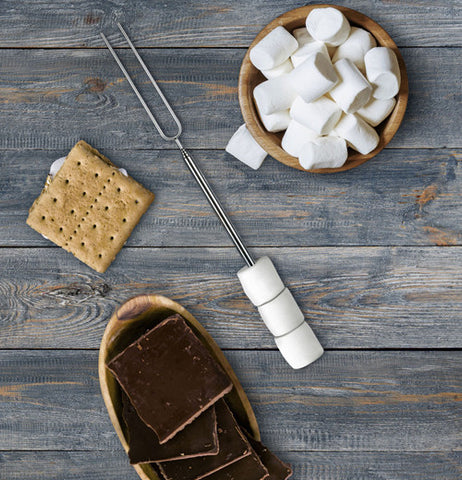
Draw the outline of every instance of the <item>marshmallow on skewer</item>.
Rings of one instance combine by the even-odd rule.
[[[315,41],[308,32],[308,31],[305,27],[301,27],[296,29],[292,31],[292,34],[296,39],[300,47],[308,43]]]
[[[237,272],[237,275],[245,293],[252,303],[258,307],[276,298],[285,288],[285,287],[274,265],[269,257],[265,256],[258,259],[253,266],[249,266],[244,267]]]
[[[308,170],[312,169],[329,168],[340,168],[346,161],[348,156],[347,147],[345,139],[335,136],[329,136],[321,137],[308,142],[301,148],[299,155],[299,162],[302,167]]]
[[[312,130],[320,135],[326,135],[333,129],[340,118],[342,112],[335,102],[326,97],[322,97],[310,103],[306,103],[301,97],[297,97],[293,103],[290,110],[290,116],[299,123]]]
[[[372,127],[361,118],[354,114],[348,114],[343,117],[335,127],[334,134],[344,138],[351,147],[360,153],[364,155],[369,153],[376,148],[379,142],[379,137],[375,129]]]
[[[350,34],[346,41],[337,48],[332,59],[334,63],[343,58],[347,58],[363,73],[365,72],[364,55],[371,49],[377,46],[375,38],[370,33],[363,29],[355,27],[351,27]]]
[[[291,72],[293,69],[293,65],[290,59],[288,59],[281,64],[271,69],[267,70],[261,70],[262,74],[268,79],[274,78],[287,73]]]
[[[286,287],[277,297],[257,308],[266,326],[275,337],[285,335],[299,326],[304,322],[304,316],[300,308],[289,290]]]
[[[294,157],[298,157],[300,151],[304,144],[309,141],[318,138],[318,134],[302,125],[294,120],[291,120],[289,125],[286,130],[282,139],[281,144],[281,148]]]
[[[279,65],[289,58],[292,53],[298,48],[298,42],[284,27],[278,26],[268,34],[250,50],[250,60],[254,66],[260,70],[269,70]]]
[[[302,368],[319,358],[323,353],[323,349],[313,332],[304,319],[303,314],[292,295],[284,285],[269,257],[263,257],[255,261],[254,265],[245,267],[238,271],[237,275],[245,293],[251,301],[258,309],[266,325],[274,336],[276,344],[284,357],[293,368]]]
[[[259,113],[260,118],[266,130],[270,132],[279,132],[287,129],[291,119],[288,108],[285,110],[268,115],[266,115]]]
[[[284,74],[274,78],[265,81],[256,86],[253,91],[255,101],[260,112],[265,115],[269,115],[276,112],[290,108],[291,105],[297,94],[292,85],[290,77],[291,74]]]
[[[225,150],[239,160],[255,170],[259,168],[263,162],[267,154],[254,139],[244,124],[236,131],[229,141]]]
[[[323,54],[329,57],[328,50],[326,46],[323,42],[313,41],[303,45],[299,48],[292,54],[290,58],[294,68],[295,68],[305,61],[311,55],[318,52]]]
[[[372,92],[372,87],[356,66],[347,58],[338,60],[334,65],[334,68],[339,80],[335,87],[329,93],[333,99],[345,113],[353,113],[364,106],[370,99]]]
[[[396,104],[395,98],[388,99],[382,100],[371,98],[371,100],[363,107],[356,112],[358,116],[359,116],[372,126],[374,127],[378,125],[384,120],[388,117],[393,110]]]
[[[384,47],[377,47],[368,51],[365,56],[364,60],[367,77],[374,89],[372,94],[374,98],[384,100],[392,98],[398,93],[400,86],[401,78],[399,66],[397,58],[394,52],[390,48]]]
[[[312,37],[319,41],[325,42],[329,46],[337,46],[343,43],[347,38],[350,32],[350,25],[348,21],[341,11],[335,8],[328,7],[326,8],[317,8],[312,10],[309,14],[306,20],[306,26],[308,31]]]
[[[338,79],[329,57],[321,53],[317,52],[309,57],[301,64],[295,68],[289,75],[292,87],[305,102],[309,103],[317,99],[329,91],[336,83]]]
[[[324,350],[314,333],[307,323],[304,322],[294,330],[280,337],[275,337],[275,342],[278,348],[285,359],[293,369],[299,369],[305,367],[319,358],[323,355]]]

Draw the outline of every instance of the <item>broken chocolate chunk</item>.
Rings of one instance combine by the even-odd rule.
[[[168,461],[208,455],[216,455],[218,451],[217,427],[215,410],[213,406],[200,415],[197,419],[187,426],[168,442],[160,444],[157,436],[153,430],[144,424],[131,404],[127,396],[123,393],[122,397],[123,409],[123,417],[128,430],[129,448],[128,454],[131,464],[147,463],[161,461]]]
[[[251,454],[252,448],[240,429],[224,400],[220,400],[215,406],[217,421],[219,452],[216,456],[198,457],[190,459],[158,463],[163,476],[168,480],[199,480]]]
[[[128,396],[142,421],[156,433],[161,444],[169,440],[232,389],[232,383],[221,367],[189,327],[181,316],[177,314],[166,319],[135,341],[107,364]]]
[[[267,470],[269,474],[266,480],[285,480],[289,478],[293,473],[291,467],[283,462],[264,445],[260,442],[254,439],[250,435],[246,435],[251,445],[260,458],[260,459],[264,466]],[[212,480],[218,480],[217,478]]]
[[[268,472],[258,456],[254,451],[252,454],[245,457],[220,470],[205,477],[203,480],[269,480]]]

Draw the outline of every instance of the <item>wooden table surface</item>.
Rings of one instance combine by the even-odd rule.
[[[461,102],[462,2],[458,0],[425,0],[336,2],[359,10],[379,22],[398,43],[407,66],[410,84],[409,106],[403,124],[386,151],[357,169],[336,175],[315,175],[293,170],[269,158],[258,172],[249,169],[223,152],[227,141],[242,121],[237,99],[237,81],[241,59],[256,33],[274,17],[304,2],[284,0],[149,1],[137,0],[63,2],[2,0],[0,6],[0,473],[1,480],[26,479],[136,479],[111,425],[98,388],[97,349],[109,316],[122,301],[141,293],[160,293],[179,301],[204,324],[228,356],[253,404],[265,442],[295,467],[294,480],[462,479],[462,169]],[[253,307],[246,300],[235,274],[243,263],[176,151],[158,137],[98,35],[102,29],[117,46],[124,45],[114,27],[114,19],[124,23],[184,123],[184,142],[193,152],[255,255],[271,255],[327,351],[320,361],[301,371],[292,371],[282,359]],[[78,139],[85,139],[155,192],[156,200],[106,274],[97,274],[29,228],[25,222],[30,205],[41,190],[50,163],[69,150]],[[155,97],[127,49],[119,52],[154,106]]]

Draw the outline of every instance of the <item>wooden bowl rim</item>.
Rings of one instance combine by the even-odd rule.
[[[172,311],[181,315],[204,343],[229,376],[234,386],[231,395],[234,391],[246,415],[252,436],[260,441],[260,434],[257,421],[249,400],[234,371],[220,348],[207,331],[194,316],[178,303],[164,296],[153,294],[134,296],[119,306],[110,319],[105,329],[100,346],[98,361],[98,373],[101,392],[112,424],[126,453],[128,453],[129,446],[121,425],[122,417],[121,412],[117,413],[108,384],[108,378],[115,379],[105,365],[109,355],[108,348],[112,341],[116,341],[121,337],[112,338],[116,331],[120,332],[125,327],[129,327],[138,321],[146,321],[141,316],[147,312],[151,312],[155,308]],[[149,464],[132,465],[142,480],[160,480],[157,474]],[[134,310],[137,316],[126,317],[128,311],[131,315]],[[119,317],[123,317],[122,321]]]
[[[257,35],[247,50],[241,65],[238,84],[238,95],[241,112],[248,130],[263,149],[276,160],[290,167],[303,171],[313,173],[334,173],[348,170],[357,167],[377,155],[391,140],[400,126],[405,114],[408,98],[408,80],[404,60],[397,46],[389,34],[376,22],[369,17],[355,10],[342,6],[327,4],[314,4],[301,7],[288,11],[276,18],[264,27]],[[382,124],[378,147],[368,154],[364,155],[349,149],[348,159],[342,167],[306,170],[299,163],[297,158],[290,155],[275,143],[276,134],[266,131],[260,121],[253,99],[253,92],[249,84],[249,78],[260,73],[250,61],[249,52],[264,36],[279,25],[286,26],[288,20],[293,20],[297,18],[305,20],[309,12],[316,8],[328,8],[329,6],[340,10],[354,26],[356,25],[370,32],[381,46],[387,46],[395,52],[399,64],[401,76],[401,86],[396,98],[396,104],[393,111]],[[300,27],[294,26],[292,30]]]

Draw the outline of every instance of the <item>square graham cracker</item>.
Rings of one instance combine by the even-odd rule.
[[[62,166],[54,177],[48,181],[45,187],[30,209],[27,224],[54,243],[68,251],[80,260],[98,272],[103,273],[115,258],[130,235],[133,229],[154,199],[154,194],[130,177],[125,176],[105,157],[84,141],[79,141],[68,154]]]

